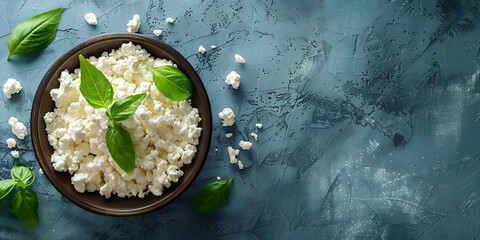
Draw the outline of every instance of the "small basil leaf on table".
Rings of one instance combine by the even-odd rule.
[[[29,227],[35,227],[38,223],[38,213],[39,203],[37,195],[34,191],[28,188],[24,188],[26,189],[21,189],[15,192],[13,199],[13,210],[15,214],[21,223]]]
[[[120,167],[123,170],[129,175],[131,175],[135,168],[135,149],[129,133],[127,130],[118,125],[114,125],[113,127],[109,126],[106,137],[108,150],[113,159]]]
[[[79,55],[81,73],[80,87],[80,91],[83,96],[90,105],[95,108],[108,108],[113,101],[114,92],[113,88],[111,84],[101,71],[99,70],[81,55]]]
[[[157,89],[166,97],[174,101],[180,101],[189,99],[193,91],[194,87],[192,82],[187,78],[185,74],[175,67],[173,66],[160,66],[162,67],[152,68],[153,78],[154,83]]]
[[[233,180],[233,177],[228,180],[217,180],[203,187],[200,191],[196,193],[192,199],[192,205],[196,213],[201,215],[210,213],[214,211],[219,208],[223,207],[227,202],[229,198],[230,190],[230,185]]]
[[[18,186],[22,188],[26,188],[25,187],[30,185],[34,182],[35,178],[35,176],[32,171],[29,167],[23,164],[15,164],[11,170],[11,173],[12,179],[16,181]]]
[[[16,183],[14,180],[10,179],[6,180],[1,180],[0,183],[0,200],[2,199],[10,193],[14,187],[15,187]]]
[[[118,101],[114,102],[110,109],[110,117],[117,122],[120,122],[126,120],[132,116],[134,114],[138,107],[146,96],[146,93],[141,93],[143,94],[138,94],[129,96],[122,99]]]
[[[9,55],[7,59],[8,60],[14,55],[30,55],[41,50],[46,48],[53,40],[55,36],[62,16],[63,10],[62,8],[57,8],[34,16],[18,24],[13,30],[8,40]]]

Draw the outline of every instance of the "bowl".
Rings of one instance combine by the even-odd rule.
[[[171,47],[154,39],[137,34],[109,34],[92,38],[74,47],[60,57],[48,70],[40,83],[34,98],[30,122],[31,126],[31,136],[36,157],[45,175],[56,189],[65,197],[75,204],[89,211],[99,214],[118,216],[128,216],[142,214],[156,210],[170,203],[180,196],[193,182],[203,166],[207,155],[210,144],[212,128],[211,110],[208,96],[200,78],[187,60]],[[81,193],[77,192],[71,183],[71,175],[67,172],[56,172],[51,163],[51,156],[55,150],[50,146],[47,136],[46,127],[43,117],[47,112],[53,111],[55,105],[50,95],[50,90],[59,87],[59,77],[61,72],[67,68],[70,72],[79,67],[78,55],[91,56],[100,56],[102,52],[119,48],[121,43],[131,42],[144,48],[154,57],[168,59],[175,63],[180,70],[193,82],[195,89],[191,98],[192,106],[198,108],[201,119],[199,126],[203,129],[197,147],[197,152],[191,164],[182,167],[184,174],[177,183],[172,183],[171,187],[164,190],[162,196],[156,196],[149,194],[143,198],[121,198],[114,195],[108,199],[100,195],[98,191]]]

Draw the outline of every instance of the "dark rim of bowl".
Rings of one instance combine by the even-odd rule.
[[[112,33],[98,36],[87,40],[74,47],[64,54],[48,69],[40,83],[36,92],[33,102],[30,123],[31,137],[35,154],[38,162],[44,172],[46,177],[61,194],[75,204],[88,211],[99,214],[113,216],[133,216],[148,213],[161,208],[167,205],[179,197],[194,181],[200,172],[206,160],[211,141],[212,120],[210,102],[205,87],[197,73],[191,65],[181,54],[171,47],[164,43],[143,35],[130,33]],[[49,141],[46,138],[42,140],[40,136],[40,131],[45,131],[45,129],[39,129],[38,121],[43,121],[43,116],[40,116],[40,107],[43,103],[42,98],[50,81],[52,81],[56,73],[58,73],[60,66],[73,55],[77,55],[81,53],[83,49],[93,44],[99,43],[107,40],[123,40],[127,42],[131,41],[140,45],[144,43],[157,46],[175,59],[168,59],[173,62],[187,74],[191,77],[197,91],[202,99],[203,115],[202,119],[203,125],[202,134],[201,138],[204,138],[204,148],[198,150],[190,165],[194,165],[194,161],[201,161],[190,170],[194,171],[193,176],[186,182],[182,184],[176,183],[172,183],[172,187],[176,187],[175,191],[168,195],[166,200],[143,207],[131,210],[126,210],[114,211],[110,209],[104,209],[87,204],[79,200],[72,194],[60,187],[62,181],[49,174],[49,161],[47,160],[43,150],[40,146],[40,141]],[[160,199],[165,197],[165,195],[157,197]],[[112,49],[104,49],[103,51],[114,50]],[[95,192],[99,197],[99,192]],[[65,175],[70,173],[61,173]]]

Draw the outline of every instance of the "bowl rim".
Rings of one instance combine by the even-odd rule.
[[[163,42],[144,35],[133,33],[110,33],[96,36],[86,40],[73,47],[59,57],[50,67],[46,72],[39,84],[33,99],[32,109],[30,117],[30,127],[32,143],[36,159],[48,180],[63,196],[76,205],[88,211],[98,214],[112,216],[133,216],[152,212],[166,206],[182,195],[198,176],[201,171],[208,156],[208,152],[211,144],[212,128],[211,105],[206,89],[201,79],[198,74],[192,66],[177,50]],[[44,152],[40,146],[41,138],[39,132],[45,130],[40,128],[36,122],[39,118],[43,119],[39,112],[43,96],[50,81],[54,79],[55,73],[59,70],[60,66],[74,54],[79,54],[82,50],[90,45],[102,42],[108,40],[123,40],[126,42],[132,41],[138,44],[144,43],[156,46],[174,58],[169,60],[189,71],[193,77],[199,80],[197,85],[194,80],[195,87],[205,100],[204,109],[205,115],[201,120],[207,125],[203,127],[202,134],[205,138],[205,149],[201,154],[204,156],[200,156],[198,151],[193,159],[200,162],[198,169],[193,175],[187,183],[176,186],[181,187],[180,190],[173,191],[170,196],[166,201],[156,202],[150,205],[132,210],[128,210],[116,211],[86,204],[82,201],[78,200],[75,194],[71,194],[55,184],[62,181],[46,172],[48,164]],[[115,48],[102,50],[105,52]],[[82,193],[76,192],[76,194],[84,194]],[[157,196],[160,198],[165,195]],[[39,160],[43,157],[43,161]]]

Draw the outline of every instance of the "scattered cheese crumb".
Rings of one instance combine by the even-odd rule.
[[[167,17],[165,21],[168,23],[173,24],[175,21],[175,19],[168,17],[168,19]]]
[[[44,173],[42,169],[40,167],[38,171],[38,172],[40,175],[44,175]]]
[[[15,158],[19,158],[20,155],[18,151],[16,150],[14,150],[10,152],[13,158],[14,157]]]
[[[21,86],[20,82],[13,78],[8,78],[4,85],[3,86],[3,91],[6,96],[6,97],[10,99],[13,94],[18,93],[22,90],[22,86]]]
[[[262,129],[263,128],[263,124],[259,123],[257,123],[255,124],[258,129]]]
[[[221,177],[219,176],[218,175],[216,179],[218,180],[221,180]]]
[[[258,135],[256,133],[252,132],[250,135],[255,139],[256,142],[258,139]]]
[[[215,148],[215,151],[218,152],[218,148]]]
[[[244,167],[243,163],[239,160],[238,161],[238,166],[240,170],[244,169]]]
[[[16,141],[16,140],[12,138],[8,138],[6,141],[6,143],[8,147],[8,148],[12,148],[16,147],[17,142]]]
[[[153,31],[154,35],[158,37],[159,36],[162,34],[162,30],[158,29],[156,29]]]
[[[227,76],[225,82],[228,84],[226,85],[231,85],[234,89],[238,89],[240,85],[240,81],[241,77],[237,72],[233,71],[231,71]]]
[[[12,127],[12,132],[20,139],[24,139],[26,135],[28,135],[26,126],[22,123],[18,121],[18,119],[14,117],[10,117],[10,118],[8,121],[9,125],[13,126]]]
[[[238,159],[235,157],[238,156],[239,152],[239,150],[235,149],[233,149],[233,148],[229,146],[227,149],[228,149],[229,159],[231,164],[234,164],[238,162]]]
[[[226,133],[226,137],[229,138],[233,136],[233,133]]]
[[[235,54],[234,57],[235,58],[235,62],[243,64],[246,62],[244,58],[240,55],[239,54]]]
[[[211,49],[215,49],[216,47],[216,45],[211,45]]]
[[[244,141],[242,139],[239,143],[239,146],[244,150],[250,150],[252,146],[252,143],[248,141]]]
[[[85,17],[85,21],[90,25],[96,25],[98,24],[96,15],[94,13],[90,12],[88,13],[86,13],[84,19]]]
[[[201,45],[200,45],[198,49],[198,53],[199,52],[202,54],[204,54],[206,51],[205,47]]]
[[[132,19],[127,23],[127,31],[131,33],[135,33],[138,32],[141,23],[140,22],[140,16],[138,14],[134,14]]]
[[[234,124],[235,120],[235,116],[233,110],[230,108],[224,108],[223,111],[218,114],[221,119],[223,120],[222,122],[222,126],[231,126]]]

